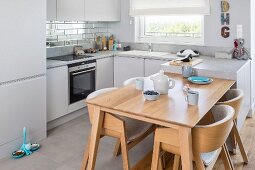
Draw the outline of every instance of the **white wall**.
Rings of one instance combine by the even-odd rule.
[[[251,56],[253,59],[251,62],[251,92],[252,96],[253,106],[254,107],[255,91],[255,60],[254,62],[255,58],[255,0],[251,0],[251,6],[250,4],[251,8]],[[253,110],[252,110],[253,112],[255,111]]]
[[[246,41],[246,47],[250,47],[250,0],[230,0],[230,25],[231,33],[229,38],[225,39],[221,37],[221,28],[220,15],[221,11],[220,6],[220,0],[211,0],[211,16],[205,16],[205,22],[204,20],[205,28],[205,46],[228,47],[233,47],[233,40],[236,36],[236,25],[243,24],[243,34]],[[129,16],[129,0],[121,0],[121,22],[109,24],[110,30],[116,36],[119,41],[124,42],[134,42],[135,38],[135,30],[134,19]],[[134,22],[130,26],[130,18]]]

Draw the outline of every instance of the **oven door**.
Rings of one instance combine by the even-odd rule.
[[[84,99],[91,93],[95,91],[95,80],[96,68],[95,67],[91,68],[74,71],[69,73],[69,104],[71,104],[80,101]]]

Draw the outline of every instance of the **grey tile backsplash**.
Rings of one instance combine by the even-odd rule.
[[[48,21],[46,24],[46,42],[48,47],[61,46],[73,45],[82,44],[93,41],[96,35],[102,35],[109,36],[110,34],[108,30],[108,23],[104,22],[70,22],[62,21],[64,22],[54,21]]]

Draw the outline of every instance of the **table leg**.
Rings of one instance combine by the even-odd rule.
[[[185,170],[191,170],[193,169],[192,156],[193,158],[192,147],[192,143],[191,128],[181,127],[179,128],[179,132],[180,150],[181,155],[182,169]]]
[[[94,106],[93,115],[93,121],[92,126],[90,139],[89,154],[88,166],[88,170],[94,170],[95,166],[96,159],[97,153],[100,137],[103,121],[104,116],[104,112],[101,111],[99,106]]]

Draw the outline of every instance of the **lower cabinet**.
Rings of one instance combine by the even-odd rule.
[[[146,77],[154,74],[159,72],[161,68],[161,64],[163,64],[167,62],[168,61],[163,60],[147,59],[145,59],[145,75]]]
[[[47,120],[48,122],[58,118],[67,114],[68,114],[68,67],[66,66],[61,66],[63,67],[59,67],[48,69],[47,70]]]
[[[113,76],[114,68],[113,63],[114,65],[114,61],[113,57],[109,57],[107,58],[98,59],[97,62],[96,79],[96,90],[98,90],[104,88],[113,87],[114,83]]]
[[[114,59],[114,86],[116,87],[120,87],[122,86],[124,81],[130,78],[135,77],[143,77],[144,75],[144,59],[142,58],[123,57],[121,57],[115,56]]]

